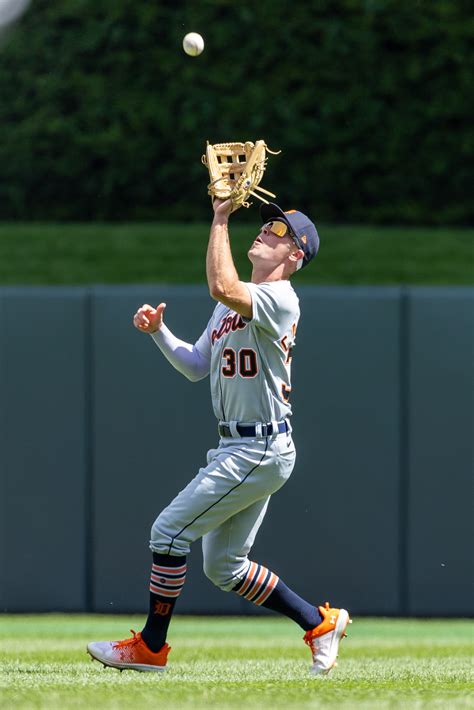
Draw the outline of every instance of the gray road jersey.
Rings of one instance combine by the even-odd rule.
[[[281,420],[291,415],[289,396],[291,388],[291,353],[300,314],[298,297],[288,280],[258,284],[246,283],[252,298],[252,320],[247,320],[219,302],[216,307],[206,329],[194,346],[210,360],[211,396],[215,415],[220,421],[255,422],[267,422]]]

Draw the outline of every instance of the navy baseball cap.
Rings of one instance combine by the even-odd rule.
[[[314,223],[304,214],[296,210],[283,211],[279,206],[273,203],[265,203],[260,207],[260,212],[263,223],[277,219],[286,223],[290,231],[292,236],[300,249],[304,252],[304,256],[302,260],[301,268],[307,265],[316,255],[318,251],[320,240]]]

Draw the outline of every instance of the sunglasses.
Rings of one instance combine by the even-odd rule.
[[[267,222],[264,226],[278,237],[283,238],[284,236],[288,236],[292,239],[295,244],[297,244],[296,240],[286,223],[278,220]]]

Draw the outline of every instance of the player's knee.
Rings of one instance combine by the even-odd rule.
[[[150,548],[153,552],[157,552],[162,554],[166,554],[182,556],[189,554],[190,550],[190,545],[188,540],[179,537],[176,527],[171,524],[166,509],[158,516],[152,526],[150,536]]]
[[[239,564],[227,558],[221,559],[206,555],[203,556],[203,567],[206,577],[217,587],[224,591],[230,591],[235,585],[235,570]]]
[[[215,586],[221,588],[225,587],[226,582],[228,578],[228,575],[223,565],[218,562],[217,560],[204,557],[203,564],[203,569],[206,576]]]
[[[167,536],[162,525],[160,523],[160,517],[158,517],[153,524],[151,528],[150,537],[150,547],[155,551],[159,551],[159,548],[169,546],[169,536]]]
[[[203,569],[204,573],[209,580],[218,587],[218,567],[213,560],[204,557],[203,562]]]

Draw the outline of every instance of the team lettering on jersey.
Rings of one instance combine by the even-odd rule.
[[[281,339],[280,344],[283,350],[286,354],[285,365],[290,365],[292,360],[292,355],[296,334],[297,326],[294,322],[291,328],[292,334],[292,341],[293,341],[291,345],[288,344],[288,335],[286,335]],[[289,402],[291,392],[292,388],[284,383],[282,383],[281,392],[282,398],[284,402]]]
[[[294,322],[291,328],[292,334],[292,341],[293,341],[291,345],[288,344],[288,335],[286,335],[281,339],[280,344],[285,353],[287,353],[285,364],[290,364],[292,359],[292,355],[296,334],[297,326]]]
[[[240,314],[236,313],[232,315],[223,316],[219,328],[212,331],[211,338],[211,344],[214,346],[215,342],[230,332],[234,332],[241,329],[244,329],[247,325]]]

